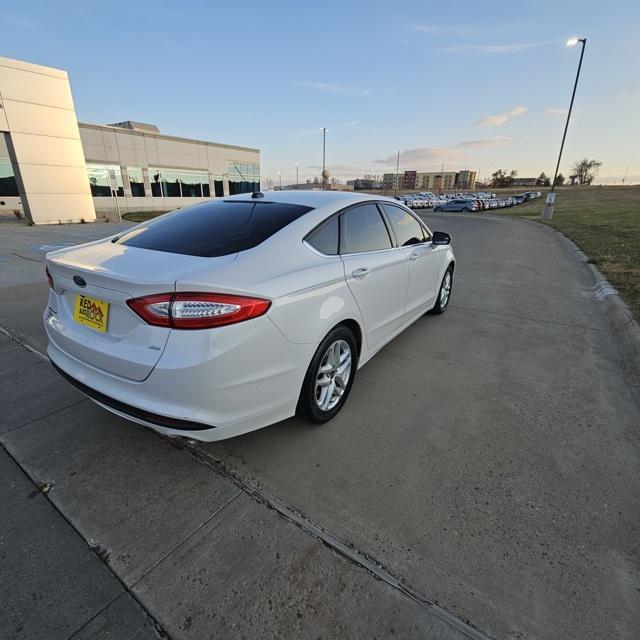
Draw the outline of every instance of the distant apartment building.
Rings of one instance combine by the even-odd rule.
[[[397,178],[398,182],[398,190],[420,190],[437,192],[441,191],[458,189],[463,190],[474,190],[477,177],[477,172],[468,170],[460,171],[420,172],[411,170],[398,174]],[[387,173],[383,175],[383,187],[388,190],[396,188],[396,173]]]

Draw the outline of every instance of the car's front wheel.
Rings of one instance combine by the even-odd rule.
[[[324,423],[332,419],[340,410],[345,403],[353,383],[357,366],[357,349],[355,336],[348,327],[341,325],[331,330],[320,344],[309,366],[302,388],[298,404],[298,412],[312,422],[318,424]]]
[[[442,208],[440,207],[435,207],[434,210],[434,212],[441,212],[442,210]]]
[[[446,311],[451,294],[453,282],[453,268],[450,264],[445,273],[438,294],[436,303],[431,312],[434,314],[441,314]]]

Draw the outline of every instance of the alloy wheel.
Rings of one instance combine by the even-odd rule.
[[[318,407],[323,411],[329,411],[337,405],[346,390],[351,375],[352,361],[352,355],[350,346],[346,341],[340,339],[331,344],[323,356],[316,376],[315,391],[315,399]]]

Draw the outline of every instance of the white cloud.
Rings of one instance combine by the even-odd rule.
[[[619,95],[620,98],[626,99],[630,99],[640,97],[640,86],[636,86],[634,87],[628,87],[623,90]]]
[[[566,116],[569,111],[565,108],[548,107],[544,109],[544,115],[553,117],[556,116]]]
[[[499,126],[507,122],[508,118],[506,115],[498,114],[496,115],[490,115],[482,118],[475,123],[475,126],[485,127],[488,126]]]
[[[466,148],[471,148],[486,147],[497,146],[506,144],[510,144],[513,140],[513,138],[509,136],[496,136],[486,139],[480,139],[468,140],[460,142],[458,146]]]
[[[449,46],[439,50],[446,53],[455,52],[482,53],[497,54],[518,52],[526,50],[560,43],[556,40],[549,40],[547,41],[525,43],[499,44],[468,44]]]
[[[403,165],[419,165],[432,164],[440,162],[447,162],[456,160],[460,158],[461,154],[460,150],[453,147],[439,146],[435,147],[429,146],[425,146],[401,151],[401,161]],[[385,158],[374,160],[374,164],[380,164],[392,166],[396,164],[397,154],[393,154]]]
[[[299,87],[309,88],[328,93],[333,93],[337,94],[365,96],[371,95],[371,91],[367,89],[362,89],[354,87],[321,82],[298,82]]]
[[[526,107],[522,105],[519,105],[503,113],[486,116],[475,122],[474,125],[481,127],[490,127],[499,126],[509,121],[510,119],[524,115],[527,111]]]

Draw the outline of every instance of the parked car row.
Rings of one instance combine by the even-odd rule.
[[[398,196],[395,198],[412,209],[431,208],[435,211],[472,212],[511,207],[541,196],[541,191],[531,191],[511,196],[496,197],[496,194],[484,192],[434,195],[430,192]]]

